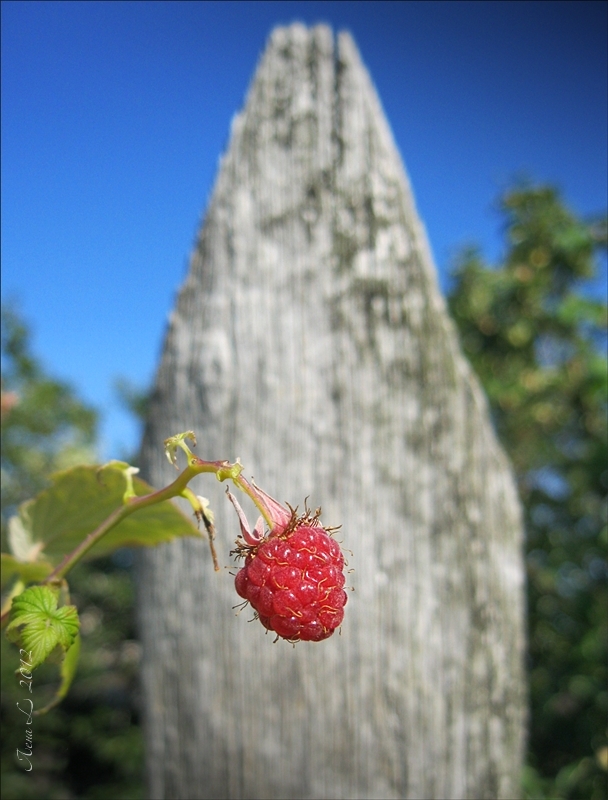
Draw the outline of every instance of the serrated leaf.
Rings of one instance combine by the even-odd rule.
[[[122,505],[127,484],[124,472],[128,465],[116,461],[101,468],[94,466],[80,466],[52,475],[51,486],[19,507],[19,518],[29,534],[29,547],[40,546],[46,559],[56,565],[66,553],[70,552],[114,511]],[[152,546],[186,535],[201,536],[195,524],[170,501],[164,501],[136,512],[106,534],[86,555],[87,559],[103,556],[122,546]],[[134,491],[138,497],[155,491],[140,478],[132,477]]]
[[[17,632],[24,649],[31,652],[31,664],[33,669],[44,661],[58,644],[65,650],[70,648],[78,632],[80,624],[76,607],[71,605],[57,608],[59,590],[48,586],[33,586],[14,598],[11,611],[11,621],[7,629],[10,638],[15,640]]]
[[[25,584],[44,580],[53,570],[53,565],[47,561],[23,562],[18,560],[12,555],[5,553],[1,553],[1,584],[3,588],[6,585],[17,575]]]
[[[53,699],[44,707],[33,712],[37,716],[45,714],[53,708],[56,707],[67,694],[71,685],[76,672],[79,660],[81,641],[81,636],[77,634],[71,647],[66,652],[60,667],[61,683]]]

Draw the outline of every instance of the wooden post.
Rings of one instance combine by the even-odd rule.
[[[235,616],[236,595],[228,569],[214,575],[205,542],[181,541],[144,553],[140,567],[139,591],[150,798],[518,798],[525,720],[522,522],[511,469],[494,435],[485,398],[461,351],[438,286],[432,258],[407,177],[379,101],[350,35],[296,24],[273,31],[242,111],[233,121],[230,142],[168,331],[142,450],[145,477],[160,486],[174,475],[162,454],[162,439],[181,430],[195,429],[203,459],[241,458],[248,474],[279,501],[322,507],[325,525],[341,525],[343,545],[352,551],[349,600],[341,633],[322,643],[274,644],[248,609]],[[216,517],[219,549],[225,565],[239,526],[220,484],[207,477],[194,488],[209,498]]]

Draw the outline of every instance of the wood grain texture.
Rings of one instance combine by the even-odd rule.
[[[283,502],[322,506],[325,525],[342,524],[343,545],[352,551],[349,601],[341,634],[319,644],[274,644],[247,610],[235,616],[237,597],[228,570],[214,575],[205,542],[179,542],[144,553],[138,570],[150,790],[152,798],[517,798],[525,725],[522,522],[511,470],[493,432],[484,395],[462,354],[437,283],[432,257],[405,172],[375,90],[349,34],[295,25],[273,31],[242,111],[233,121],[230,140],[167,335],[142,449],[143,477],[160,486],[175,476],[162,454],[162,439],[186,428],[197,431],[201,458],[240,458],[259,485]],[[220,484],[208,476],[194,488],[212,500],[224,565],[239,525]]]

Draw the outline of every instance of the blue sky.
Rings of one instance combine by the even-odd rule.
[[[16,299],[32,329],[34,350],[52,374],[73,383],[82,397],[102,411],[101,441],[102,457],[118,457],[137,444],[137,426],[119,406],[112,383],[120,375],[143,387],[153,379],[166,325],[216,174],[218,159],[226,147],[231,119],[240,107],[271,28],[297,20],[350,30],[371,73],[411,179],[421,215],[426,224],[444,289],[451,258],[460,246],[476,240],[492,260],[500,254],[499,222],[491,206],[498,192],[520,173],[561,186],[568,204],[584,215],[607,207],[607,4],[600,2],[260,2],[45,2],[2,2],[2,299]]]

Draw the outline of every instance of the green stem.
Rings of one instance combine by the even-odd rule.
[[[56,582],[64,578],[68,571],[107,533],[128,516],[141,509],[178,496],[182,495],[190,480],[197,475],[207,472],[215,473],[220,480],[225,480],[219,474],[226,473],[225,477],[231,477],[236,483],[236,478],[229,474],[232,465],[224,461],[206,462],[191,455],[187,467],[172,484],[162,489],[143,496],[131,497],[127,499],[124,505],[116,509],[70,553],[66,555],[62,561],[52,573],[43,581],[43,585]]]
[[[173,483],[162,489],[143,496],[133,496],[132,491],[132,477],[128,476],[131,482],[125,493],[123,505],[116,509],[70,553],[68,553],[57,567],[42,583],[42,585],[61,582],[66,575],[102,537],[126,518],[140,509],[180,496],[188,498],[196,511],[198,501],[187,485],[195,476],[204,473],[214,473],[219,481],[229,479],[251,499],[271,528],[273,524],[271,514],[251,483],[241,475],[242,467],[238,461],[234,465],[227,461],[204,461],[193,455],[185,445],[180,443],[188,459],[188,465]],[[211,518],[201,508],[201,514],[207,530],[215,569],[219,570],[213,542],[215,531]],[[2,610],[2,628],[8,620],[10,610],[8,602]]]

